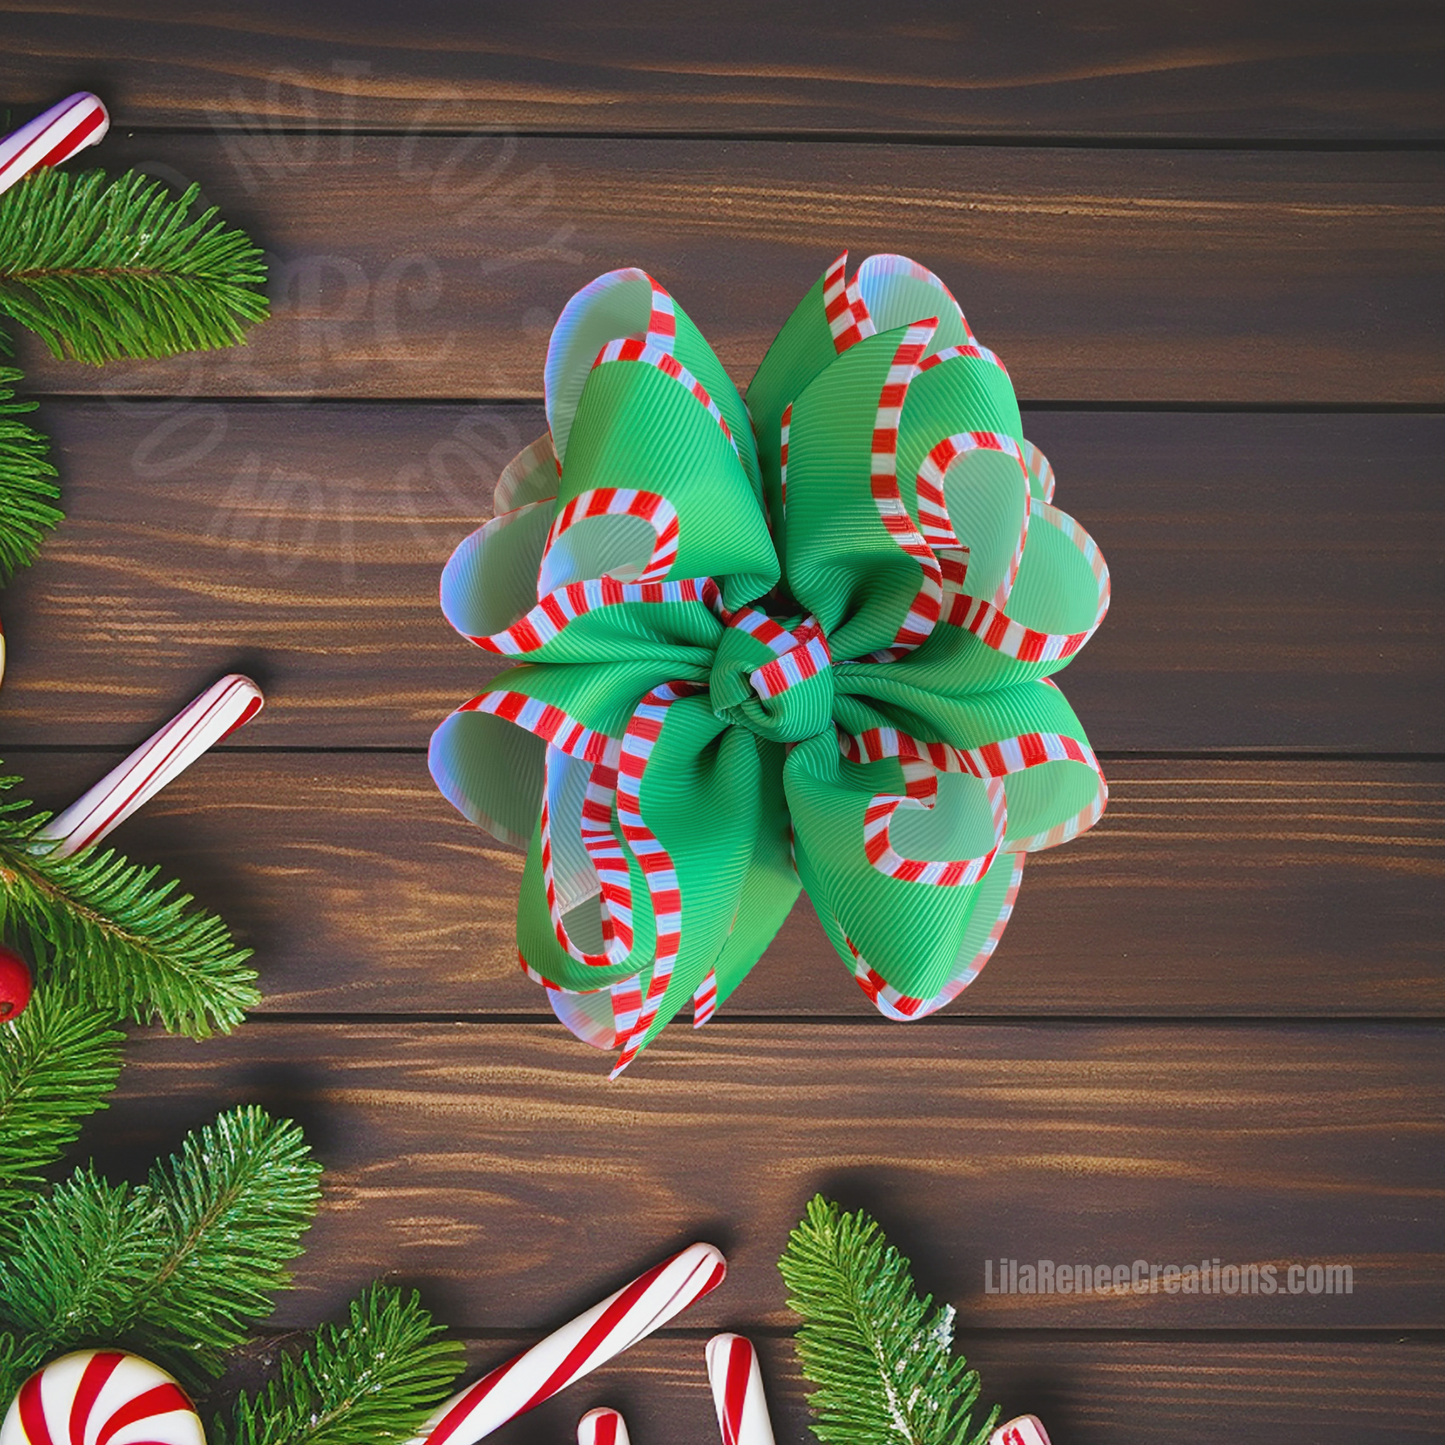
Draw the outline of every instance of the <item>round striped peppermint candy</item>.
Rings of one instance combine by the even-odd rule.
[[[189,1399],[173,1377],[141,1357],[115,1350],[88,1350],[68,1354],[53,1361],[24,1381],[0,1428],[0,1445],[117,1445],[205,1445],[204,1429]]]
[[[579,1422],[577,1429],[578,1445],[630,1445],[630,1437],[623,1417],[613,1409],[602,1407],[588,1412]]]

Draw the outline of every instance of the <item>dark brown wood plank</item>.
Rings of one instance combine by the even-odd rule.
[[[953,287],[982,340],[1003,356],[1026,399],[1440,404],[1445,398],[1445,365],[1440,344],[1445,285],[1438,262],[1445,235],[1445,155],[1046,149],[744,142],[359,137],[330,139],[283,165],[216,135],[147,135],[108,143],[97,159],[109,166],[143,164],[172,179],[190,178],[274,253],[277,314],[246,349],[152,366],[94,368],[35,363],[34,386],[69,391],[501,398],[539,395],[548,329],[569,295],[600,272],[634,263],[655,274],[695,318],[736,378],[749,377],[785,317],[840,250],[907,253],[931,267]]]
[[[1445,1016],[1445,890],[1441,883],[1445,764],[1114,761],[1109,813],[1090,835],[1030,859],[1018,907],[995,960],[948,1013],[996,1016]],[[160,863],[226,917],[256,951],[268,1010],[359,1015],[416,1012],[474,1016],[546,1012],[545,996],[515,966],[514,919],[521,859],[463,821],[436,793],[420,755],[299,756],[227,753],[197,765],[116,834],[115,843],[137,859]],[[877,1017],[828,943],[807,901],[801,900],[781,933],[722,1015]],[[105,772],[110,754],[10,755],[43,806],[60,808]]]
[[[253,745],[424,745],[435,723],[494,676],[497,664],[451,631],[435,603],[440,566],[454,544],[489,513],[491,485],[506,459],[544,428],[538,407],[183,404],[175,408],[90,402],[47,402],[39,416],[58,443],[69,515],[38,563],[0,598],[11,655],[0,707],[0,744],[131,744],[221,671],[254,669],[271,705],[239,740]],[[1437,481],[1445,454],[1445,420],[1438,416],[1047,413],[1029,414],[1026,427],[1050,455],[1059,478],[1058,500],[1091,530],[1112,566],[1114,603],[1102,630],[1060,680],[1099,749],[1305,748],[1385,752],[1445,750],[1445,641],[1436,622],[1445,556],[1445,511]]]
[[[999,1402],[1005,1419],[1020,1413],[1037,1413],[1056,1439],[1079,1445],[1211,1445],[1225,1437],[1310,1441],[1312,1445],[1358,1445],[1362,1439],[1436,1441],[1445,1418],[1445,1351],[1431,1339],[1296,1342],[1265,1337],[1225,1341],[1202,1331],[1171,1340],[1123,1335],[1102,1341],[1062,1332],[959,1331],[956,1342],[982,1377],[982,1410]],[[703,1364],[703,1337],[668,1335],[644,1342],[492,1438],[500,1445],[553,1445],[571,1438],[578,1417],[600,1404],[622,1410],[636,1442],[710,1441],[717,1428]],[[789,1340],[756,1336],[774,1428],[780,1445],[811,1443],[802,1381]],[[474,1342],[467,1353],[476,1375],[527,1346],[534,1337],[520,1335]]]
[[[616,1286],[641,1264],[697,1237],[712,1238],[731,1258],[729,1286],[690,1313],[690,1327],[789,1323],[774,1263],[788,1230],[815,1189],[874,1211],[938,1296],[955,1301],[969,1326],[1308,1330],[1429,1327],[1442,1316],[1440,1255],[1445,1083],[1438,1025],[1189,1025],[948,1023],[913,1026],[761,1024],[668,1034],[617,1083],[607,1083],[606,1058],[545,1025],[252,1023],[230,1039],[205,1043],[149,1037],[132,1042],[115,1107],[87,1137],[104,1166],[131,1171],[226,1103],[250,1099],[300,1119],[330,1174],[326,1197],[278,1323],[314,1321],[371,1276],[390,1271],[428,1286],[443,1317],[457,1326],[532,1330]],[[988,1259],[1179,1264],[1212,1257],[1242,1264],[1349,1263],[1355,1284],[1350,1294],[987,1294]]]
[[[462,129],[505,126],[571,130],[824,130],[873,133],[1355,137],[1441,135],[1442,35],[1437,9],[1421,3],[1379,3],[1366,9],[1289,3],[1260,7],[1232,0],[1200,10],[1119,0],[1080,9],[1061,3],[967,11],[933,0],[892,14],[857,2],[779,6],[731,3],[697,9],[633,3],[458,6],[435,0],[398,10],[374,0],[335,7],[264,0],[223,15],[176,3],[93,0],[80,8],[44,9],[23,1],[4,5],[8,47],[0,65],[0,90],[15,104],[40,104],[84,82],[106,94],[123,125],[213,124],[237,128],[393,127]]]

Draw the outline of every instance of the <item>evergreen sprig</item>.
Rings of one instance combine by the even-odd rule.
[[[14,386],[22,377],[17,369],[0,367],[0,520],[0,583],[6,582],[17,569],[32,562],[46,533],[62,519],[63,513],[52,503],[61,495],[54,479],[58,473],[48,460],[49,440],[17,418],[36,409],[36,402],[16,400]]]
[[[247,325],[267,315],[267,301],[257,288],[265,276],[262,254],[243,233],[221,222],[214,208],[192,218],[199,190],[195,185],[178,197],[161,183],[134,171],[109,181],[101,171],[75,173],[40,167],[0,197],[0,312],[39,335],[54,355],[95,363],[123,357],[160,357],[241,342]]]
[[[886,1241],[877,1223],[863,1212],[844,1213],[837,1204],[815,1196],[779,1262],[791,1307],[804,1318],[795,1343],[804,1375],[819,1387],[809,1395],[814,1434],[825,1445],[982,1445],[998,1420],[996,1406],[979,1429],[972,1431],[971,1412],[980,1392],[980,1380],[963,1358],[952,1354],[953,1310],[949,1305],[932,1310],[932,1296],[917,1297],[907,1260]]]
[[[62,974],[97,1005],[144,1024],[157,1018],[168,1030],[199,1038],[235,1027],[258,998],[255,972],[244,964],[251,951],[237,948],[225,924],[217,916],[192,906],[192,895],[178,894],[176,882],[155,883],[159,868],[134,865],[112,850],[91,850],[63,859],[36,837],[49,815],[3,796],[20,780],[0,777],[0,932],[17,934],[39,969]]]
[[[323,1325],[302,1355],[283,1357],[277,1374],[256,1395],[241,1395],[228,1418],[217,1418],[210,1435],[219,1445],[388,1445],[413,1439],[427,1415],[448,1393],[464,1362],[461,1344],[445,1340],[414,1292],[409,1297],[394,1287],[376,1283],[351,1304],[347,1326]]]
[[[122,1037],[110,1015],[74,998],[62,988],[37,988],[25,1010],[0,1030],[0,1250],[10,1243],[17,1222],[16,1213],[44,1182],[45,1171],[78,1136],[83,1119],[103,1107],[120,1074]]]
[[[155,1166],[144,1185],[112,1185],[84,1167],[27,1210],[13,1246],[0,1264],[0,1317],[16,1334],[8,1354],[0,1343],[0,1364],[8,1364],[9,1375],[0,1378],[0,1398],[8,1398],[28,1372],[64,1350],[98,1343],[139,1351],[186,1379],[222,1371],[225,1351],[246,1339],[251,1325],[271,1312],[271,1292],[287,1283],[286,1264],[297,1255],[319,1198],[319,1173],[295,1123],[273,1120],[256,1107],[230,1111],[186,1140],[179,1154]]]

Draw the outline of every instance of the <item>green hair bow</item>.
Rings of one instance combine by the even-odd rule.
[[[810,290],[777,336],[743,400],[697,328],[657,283],[636,268],[604,274],[570,299],[552,335],[545,371],[548,432],[508,465],[496,488],[496,516],[461,544],[442,573],[442,610],[465,637],[518,663],[443,722],[431,741],[430,770],[446,798],[497,838],[527,848],[518,913],[519,956],[563,1023],[585,1041],[619,1052],[615,1077],[690,998],[702,1024],[758,961],[804,887],[842,960],[883,1014],[916,1019],[947,1003],[982,969],[1010,917],[1026,853],[1063,842],[1092,825],[1105,808],[1106,784],[1079,721],[1051,680],[1097,629],[1109,602],[1109,575],[1093,539],[1052,503],[1052,470],[1021,432],[1018,405],[1002,362],[975,340],[949,290],[925,268],[896,255],[871,256],[849,281],[844,256]]]

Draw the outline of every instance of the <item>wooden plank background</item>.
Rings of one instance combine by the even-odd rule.
[[[1445,25],[1436,6],[1045,4],[981,15],[933,2],[881,17],[869,6],[652,6],[257,3],[229,12],[95,0],[61,10],[1,0],[0,102],[17,121],[81,85],[105,94],[117,124],[96,161],[202,187],[270,253],[274,317],[244,350],[94,371],[20,349],[63,473],[68,521],[0,601],[11,658],[0,702],[0,752],[42,805],[60,806],[217,673],[247,669],[267,688],[267,712],[116,834],[122,848],[173,871],[257,950],[267,1001],[237,1036],[200,1045],[139,1033],[114,1107],[82,1145],[123,1176],[227,1102],[255,1099],[301,1119],[328,1169],[328,1198],[276,1327],[312,1324],[378,1272],[416,1283],[483,1364],[582,1306],[672,1245],[706,1234],[730,1252],[733,1280],[695,1314],[498,1441],[562,1440],[590,1404],[622,1403],[639,1441],[713,1436],[699,1353],[710,1327],[742,1328],[761,1339],[782,1443],[808,1438],[775,1255],[812,1190],[875,1210],[932,1291],[952,1300],[987,1399],[1042,1414],[1059,1442],[1436,1440],[1445,1430],[1442,1162],[1442,575],[1445,376]],[[518,859],[460,822],[425,775],[426,735],[494,670],[444,625],[435,603],[440,562],[488,510],[500,466],[541,429],[540,366],[556,309],[598,271],[641,263],[667,283],[743,384],[793,301],[842,248],[912,253],[953,285],[981,338],[1004,356],[1067,507],[1099,538],[1116,580],[1111,618],[1063,680],[1110,773],[1111,810],[1087,838],[1029,862],[1017,915],[991,967],[944,1017],[904,1029],[876,1019],[803,905],[720,1019],[697,1035],[679,1026],[611,1087],[601,1058],[567,1038],[515,967],[510,940]],[[990,1297],[983,1262],[1001,1257],[1352,1263],[1350,1297]]]

